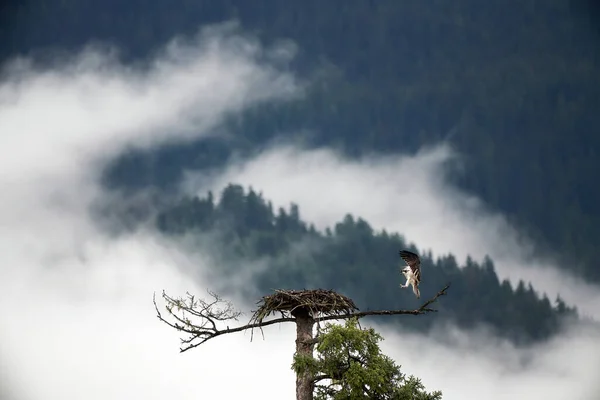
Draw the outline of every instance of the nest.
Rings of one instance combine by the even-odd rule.
[[[351,299],[332,290],[316,289],[314,290],[275,290],[274,294],[263,296],[258,303],[259,307],[254,313],[251,319],[251,323],[261,323],[267,317],[278,312],[284,317],[294,316],[298,312],[308,312],[313,318],[320,314],[321,316],[350,314],[358,309]]]

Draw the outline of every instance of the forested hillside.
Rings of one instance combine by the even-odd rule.
[[[0,53],[1,58],[42,48],[75,48],[94,38],[120,44],[125,58],[144,57],[175,34],[193,34],[200,24],[238,18],[243,27],[259,33],[266,41],[289,37],[300,46],[295,69],[315,82],[305,100],[290,105],[265,107],[245,116],[243,125],[231,120],[230,128],[239,133],[237,142],[225,144],[217,141],[164,148],[151,154],[127,154],[108,171],[107,182],[118,187],[134,188],[151,184],[166,186],[177,182],[183,167],[199,168],[224,163],[232,147],[249,149],[277,135],[309,129],[312,133],[311,144],[336,146],[353,155],[366,151],[407,152],[443,139],[449,140],[464,156],[466,172],[454,175],[456,182],[508,216],[545,245],[560,254],[577,254],[582,264],[567,264],[600,283],[600,270],[595,264],[598,254],[595,241],[600,235],[600,191],[594,182],[599,170],[600,36],[592,23],[592,2],[579,0],[494,0],[483,2],[472,0],[409,2],[389,0],[352,0],[343,2],[258,0],[250,2],[239,0],[103,1],[35,0],[6,3],[2,13]]]
[[[557,331],[561,315],[575,316],[577,312],[559,299],[551,302],[545,295],[536,293],[532,286],[522,281],[513,289],[508,281],[500,281],[495,273],[493,262],[488,258],[479,263],[468,258],[462,266],[451,254],[433,258],[430,252],[420,251],[398,234],[384,231],[376,232],[361,218],[348,215],[333,227],[321,233],[300,217],[299,208],[293,203],[289,210],[273,210],[272,205],[251,189],[246,194],[241,186],[230,184],[216,201],[211,193],[205,198],[185,198],[159,214],[156,223],[161,231],[170,235],[194,234],[199,235],[209,233],[218,237],[210,251],[221,254],[220,267],[223,278],[241,275],[252,261],[266,262],[269,268],[258,271],[254,278],[261,292],[266,293],[275,288],[323,288],[337,290],[353,298],[362,309],[413,308],[419,304],[410,289],[399,289],[399,283],[405,283],[398,266],[405,264],[399,259],[398,250],[408,248],[420,252],[422,259],[423,281],[421,288],[422,300],[431,297],[447,283],[451,281],[451,291],[437,306],[442,311],[433,318],[402,318],[402,326],[423,330],[429,328],[436,321],[450,320],[467,329],[484,324],[492,327],[503,336],[520,343],[547,338]]]
[[[581,265],[569,263],[571,267],[600,283],[596,243],[600,233],[600,191],[594,182],[600,167],[600,112],[600,51],[598,30],[591,24],[592,2],[580,0],[493,0],[485,2],[470,0],[414,2],[355,0],[341,2],[256,0],[251,2],[239,0],[105,1],[35,0],[5,4],[2,14],[0,54],[2,58],[40,48],[74,48],[94,39],[110,41],[123,47],[125,58],[144,57],[175,34],[193,34],[200,24],[238,18],[243,27],[257,32],[268,41],[289,37],[300,46],[295,69],[305,77],[319,76],[305,100],[294,104],[251,111],[240,125],[232,120],[230,128],[239,133],[237,142],[227,144],[215,142],[165,148],[152,154],[127,154],[107,174],[109,184],[132,188],[150,184],[167,185],[176,183],[183,167],[199,168],[224,162],[232,147],[251,148],[279,134],[310,129],[314,145],[334,145],[351,154],[375,150],[383,152],[407,152],[446,138],[464,155],[465,173],[455,174],[456,182],[508,216],[544,244],[561,254],[577,254]]]

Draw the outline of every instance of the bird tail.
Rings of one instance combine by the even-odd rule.
[[[420,291],[417,284],[413,284],[413,291],[417,298],[418,300],[420,297]]]

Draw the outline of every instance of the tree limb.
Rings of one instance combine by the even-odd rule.
[[[282,318],[251,323],[233,328],[228,327],[221,329],[216,324],[231,320],[237,321],[241,313],[233,308],[231,303],[223,300],[213,292],[208,291],[213,300],[209,302],[199,299],[188,293],[186,299],[169,297],[163,290],[162,296],[166,303],[165,309],[175,321],[171,322],[164,317],[159,310],[156,300],[156,294],[153,295],[153,301],[158,319],[176,330],[187,333],[188,337],[181,340],[180,352],[184,352],[200,345],[213,338],[224,334],[244,331],[250,329],[259,328],[283,322],[296,322],[296,318],[292,316],[286,318],[282,312]],[[357,312],[345,314],[328,315],[314,318],[314,322],[358,318],[374,315],[399,315],[403,314],[418,315],[438,311],[428,307],[441,296],[445,295],[450,284],[447,284],[442,290],[415,310],[380,310]],[[305,344],[316,344],[321,339],[317,336]],[[186,314],[197,319],[196,323],[190,320]]]
[[[357,312],[340,315],[332,315],[315,318],[315,321],[320,321],[360,318],[373,315],[400,315],[404,314],[413,315],[419,315],[431,312],[437,312],[437,310],[427,307],[436,301],[439,297],[447,294],[446,292],[450,285],[448,283],[444,288],[439,291],[435,296],[421,305],[418,309],[410,310],[378,310]]]
[[[170,316],[174,318],[175,322],[168,321],[161,313],[158,307],[155,294],[153,296],[153,301],[158,319],[174,329],[187,333],[190,337],[180,340],[183,345],[179,352],[184,352],[198,346],[215,337],[228,333],[233,333],[255,328],[260,328],[277,323],[288,322],[295,322],[295,318],[289,317],[284,317],[258,323],[248,324],[233,328],[218,329],[217,322],[223,322],[229,320],[238,320],[241,312],[234,310],[231,303],[224,301],[217,295],[209,291],[214,300],[209,302],[199,299],[195,299],[193,295],[187,294],[187,299],[176,299],[169,296],[163,291],[162,296],[165,300],[167,304],[165,307]],[[187,313],[194,317],[198,318],[199,322],[193,322],[184,315]],[[181,312],[183,316],[177,315],[174,309]]]

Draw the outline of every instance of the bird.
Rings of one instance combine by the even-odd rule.
[[[400,256],[406,263],[408,265],[401,270],[402,274],[407,278],[405,285],[400,284],[400,288],[406,288],[412,284],[413,292],[418,300],[420,296],[419,286],[421,278],[421,272],[420,259],[418,255],[406,250],[402,250],[398,252]]]

